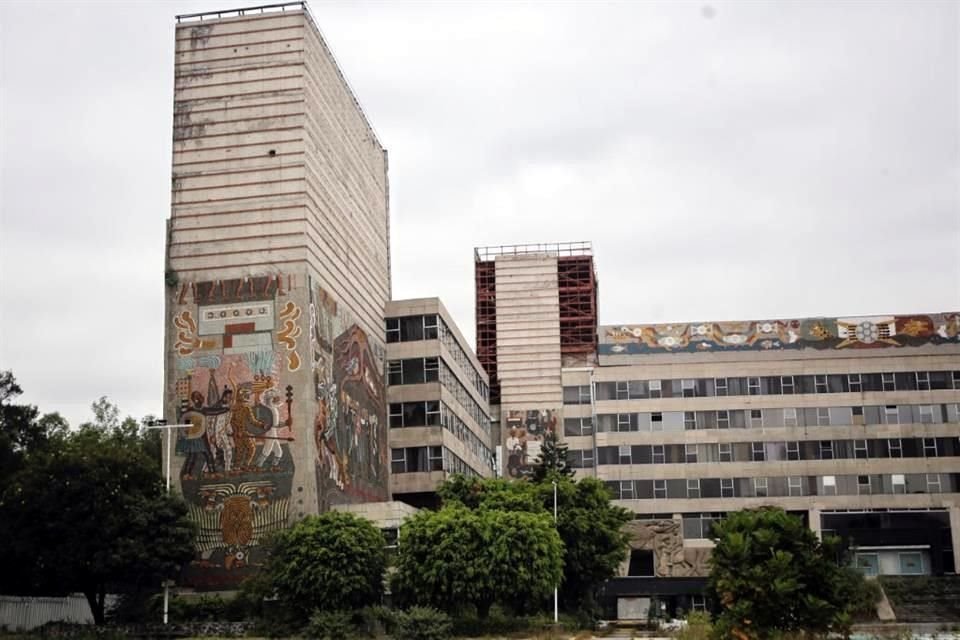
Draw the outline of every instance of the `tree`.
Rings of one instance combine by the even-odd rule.
[[[192,558],[194,529],[187,517],[187,507],[181,498],[166,493],[158,459],[147,454],[146,442],[137,429],[129,424],[102,428],[87,424],[76,431],[53,437],[47,431],[46,446],[28,448],[24,463],[0,492],[0,541],[9,556],[20,559],[8,572],[5,566],[4,587],[24,595],[50,595],[80,591],[87,597],[96,624],[103,624],[106,593],[126,593],[147,587],[158,587],[162,580],[176,578],[183,563]],[[56,431],[62,425],[56,421],[40,419],[37,424]]]
[[[379,602],[383,591],[383,580],[386,563],[385,541],[381,532],[369,521],[346,512],[330,511],[317,516],[308,516],[289,528],[274,534],[267,544],[269,552],[267,562],[257,580],[263,589],[277,597],[281,606],[289,613],[305,619],[315,611],[335,611],[361,608]]]
[[[852,590],[858,587],[851,579],[851,572],[838,561],[837,539],[827,539],[822,544],[801,519],[777,508],[766,507],[759,509],[734,512],[715,526],[713,536],[716,546],[712,554],[709,584],[722,611],[713,630],[716,638],[763,638],[776,631],[801,631],[822,633],[844,627],[849,618],[847,605],[855,600]]]
[[[428,605],[452,612],[472,604],[481,618],[486,618],[493,604],[498,603],[517,611],[537,609],[560,581],[562,573],[562,543],[550,517],[544,512],[509,511],[482,507],[472,510],[454,502],[435,512],[421,511],[402,525],[393,588],[399,601],[407,604]]]
[[[570,459],[567,445],[559,441],[556,431],[548,430],[544,436],[540,451],[533,468],[533,481],[542,483],[549,475],[570,478],[574,477],[574,471],[570,466]]]
[[[13,402],[23,392],[11,371],[0,372],[0,486],[4,486],[9,478],[17,471],[22,468],[29,453],[38,453],[49,445],[51,440],[63,436],[67,430],[66,420],[56,413],[41,416],[36,406],[28,405],[20,405]]]
[[[626,510],[612,504],[609,491],[601,481],[589,477],[575,481],[560,476],[548,475],[543,482],[515,481],[469,478],[456,475],[437,488],[444,505],[460,504],[471,509],[497,509],[546,514],[553,518],[553,480],[557,480],[557,528],[564,545],[563,579],[560,588],[560,597],[565,609],[593,613],[598,589],[614,575],[627,554],[628,537],[621,528],[633,516]]]

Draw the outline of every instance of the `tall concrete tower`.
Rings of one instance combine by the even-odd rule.
[[[383,374],[385,302],[391,297],[387,155],[303,3],[177,17],[172,176],[172,212],[168,223],[166,263],[165,416],[190,427],[178,429],[174,461],[176,479],[198,525],[197,556],[185,571],[184,583],[203,590],[234,587],[262,561],[259,544],[265,535],[300,517],[339,504],[388,499],[388,461]]]

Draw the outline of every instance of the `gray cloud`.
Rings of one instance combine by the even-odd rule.
[[[593,239],[601,285],[601,322],[626,322],[928,311],[960,308],[960,49],[956,2],[837,3],[316,3],[311,9],[390,154],[394,288],[395,297],[440,295],[467,335],[473,337],[473,247],[479,245]],[[169,209],[174,14],[218,8],[208,1],[159,3],[6,3],[0,9],[2,72],[0,79],[0,367],[13,369],[33,402],[80,422],[90,401],[106,393],[132,414],[158,412],[162,393],[162,276],[164,225]]]

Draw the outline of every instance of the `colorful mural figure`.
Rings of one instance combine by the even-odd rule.
[[[290,357],[300,330],[294,323],[302,311],[293,301],[285,301],[278,314],[278,297],[286,295],[280,276],[182,285],[178,304],[187,307],[174,315],[177,378],[175,382],[178,422],[193,425],[179,431],[175,452],[185,458],[180,473],[182,491],[198,529],[197,556],[184,570],[180,583],[200,589],[234,588],[263,562],[260,540],[287,525],[294,467],[289,447],[293,440],[293,386],[281,382],[284,373],[298,369],[297,359]]]
[[[836,318],[820,318],[733,322],[713,322],[607,327],[601,329],[599,351],[601,355],[666,353],[675,352],[814,349],[888,348],[931,344],[960,343],[960,312],[928,315]]]
[[[319,510],[326,510],[332,505],[365,501],[388,500],[385,395],[382,360],[376,357],[364,331],[340,310],[334,299],[320,287],[312,287],[310,304],[312,367],[317,405],[314,433],[317,454],[316,465]]]
[[[556,431],[558,420],[557,412],[553,410],[508,410],[505,415],[505,432],[507,436],[504,445],[506,463],[505,474],[511,478],[520,478],[532,475],[533,467],[540,453],[541,445],[545,434]]]

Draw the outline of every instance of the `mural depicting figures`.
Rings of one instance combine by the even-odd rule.
[[[178,423],[192,425],[178,430],[175,452],[184,459],[180,472],[181,488],[198,531],[196,558],[184,570],[180,583],[200,589],[234,588],[264,560],[258,544],[266,535],[287,525],[295,464],[288,448],[294,440],[294,387],[283,380],[301,366],[296,351],[301,309],[291,300],[282,301],[287,294],[282,277],[267,277],[182,285],[173,322],[175,332],[176,372],[175,388]]]
[[[709,351],[740,351],[744,350],[841,349],[882,348],[960,343],[960,312],[927,315],[836,318],[817,318],[732,322],[709,322],[601,327],[599,353],[605,355]]]
[[[388,500],[387,469],[388,461],[383,364],[375,355],[365,332],[349,318],[328,293],[318,286],[312,286],[310,300],[312,369],[317,405],[314,433],[317,454],[316,467],[319,509],[323,511],[336,504]]]
[[[542,442],[545,434],[556,431],[558,420],[557,410],[510,410],[505,412],[504,431],[506,438],[504,443],[505,475],[511,478],[520,478],[532,475],[533,467],[539,455]]]

